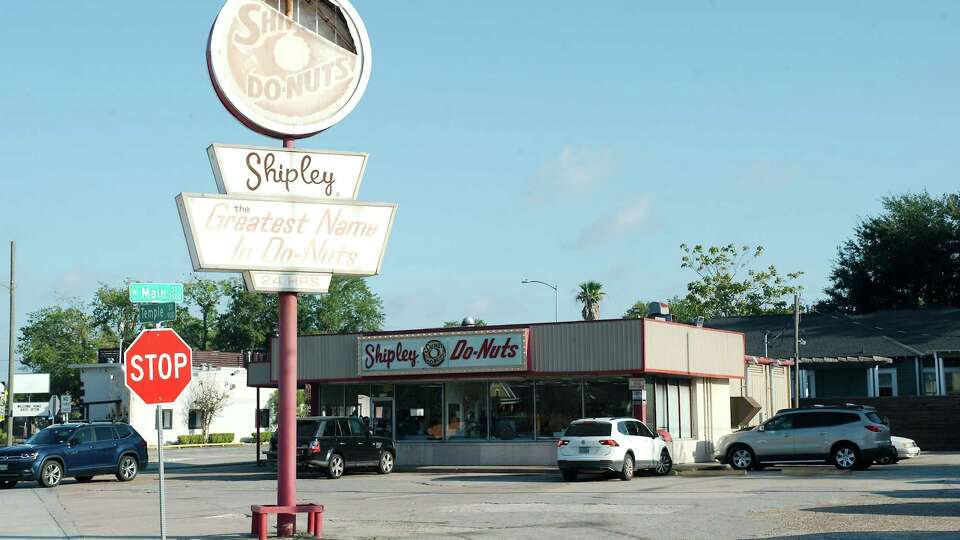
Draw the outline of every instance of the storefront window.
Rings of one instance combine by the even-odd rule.
[[[320,408],[322,416],[345,416],[344,399],[344,385],[323,385],[321,392]]]
[[[370,417],[371,411],[370,385],[362,384],[345,385],[345,395],[346,415],[351,416]]]
[[[626,381],[617,381],[613,382],[584,382],[584,417],[612,417],[631,416],[631,394]]]
[[[944,383],[946,395],[960,395],[960,359],[956,358],[948,358],[943,360]]]
[[[936,363],[933,358],[926,358],[922,360],[922,374],[921,385],[922,395],[930,396],[939,394],[938,387],[938,383]]]
[[[372,384],[371,387],[371,396],[378,398],[393,398],[393,384]]]
[[[443,436],[443,412],[442,398],[443,390],[442,385],[410,384],[404,384],[395,386],[396,394],[396,419],[397,439],[410,441],[421,440],[441,440]]]
[[[580,384],[571,382],[537,382],[536,386],[538,438],[554,438],[561,437],[564,431],[570,422],[582,417],[582,406]]]
[[[492,438],[500,440],[532,439],[534,433],[533,426],[534,402],[533,387],[531,383],[509,382],[491,382],[489,386],[489,392],[492,416],[491,420]]]
[[[657,420],[657,428],[667,430],[673,438],[692,438],[690,381],[685,379],[661,379],[656,381],[656,401],[655,405]]]
[[[487,405],[486,394],[487,384],[480,382],[463,382],[461,383],[448,383],[445,387],[447,423],[446,439],[487,439]]]

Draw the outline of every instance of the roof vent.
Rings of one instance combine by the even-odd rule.
[[[670,313],[669,305],[664,302],[650,302],[648,305],[648,318],[667,321],[672,321],[673,317]]]

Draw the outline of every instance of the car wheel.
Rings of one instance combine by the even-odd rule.
[[[122,482],[128,482],[134,480],[138,474],[138,469],[139,469],[137,460],[133,457],[129,455],[125,455],[121,459],[118,465],[118,469],[116,475],[117,479]]]
[[[834,448],[832,455],[832,459],[835,466],[841,470],[849,470],[853,469],[859,465],[861,459],[857,450],[852,444],[841,444]]]
[[[877,459],[876,463],[880,465],[888,465],[894,463],[895,463],[894,458],[890,456],[884,456]]]
[[[672,469],[672,459],[671,459],[668,451],[665,448],[661,453],[660,458],[654,470],[657,476],[662,476],[669,474]]]
[[[378,466],[378,473],[383,474],[387,474],[391,473],[394,467],[394,457],[391,451],[385,451],[381,453],[381,454]]]
[[[727,461],[735,470],[745,470],[755,466],[756,464],[756,459],[754,454],[750,448],[744,445],[737,445],[730,449],[727,455]]]
[[[3,480],[1,481],[0,482],[0,489],[11,489],[11,488],[15,487],[18,482],[19,481],[13,480]]]
[[[628,481],[632,480],[634,472],[634,462],[633,458],[629,453],[624,456],[622,468],[620,472],[620,479],[624,481]]]
[[[579,473],[575,470],[561,470],[562,477],[564,481],[571,482],[576,481]]]
[[[345,466],[343,458],[340,454],[333,454],[330,459],[327,469],[327,477],[331,479],[338,479],[343,475]]]
[[[40,477],[39,482],[42,487],[49,488],[58,486],[62,480],[63,476],[63,467],[58,461],[52,460],[48,460],[42,464],[40,471]]]
[[[92,481],[93,477],[94,476],[78,476],[74,479],[79,483],[86,483]]]

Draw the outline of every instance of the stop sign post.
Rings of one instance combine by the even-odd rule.
[[[174,402],[189,384],[192,378],[192,349],[173,329],[157,328],[142,331],[124,352],[124,373],[125,385],[142,400],[148,404],[156,404],[156,417],[158,432],[158,462],[160,509],[160,525],[161,539],[165,540],[165,507],[163,449],[163,428],[161,404]]]

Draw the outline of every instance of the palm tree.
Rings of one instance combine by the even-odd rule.
[[[606,293],[602,291],[602,284],[595,281],[588,281],[580,284],[576,300],[583,303],[582,314],[584,320],[595,320],[599,318],[600,314],[600,302],[605,298]]]

